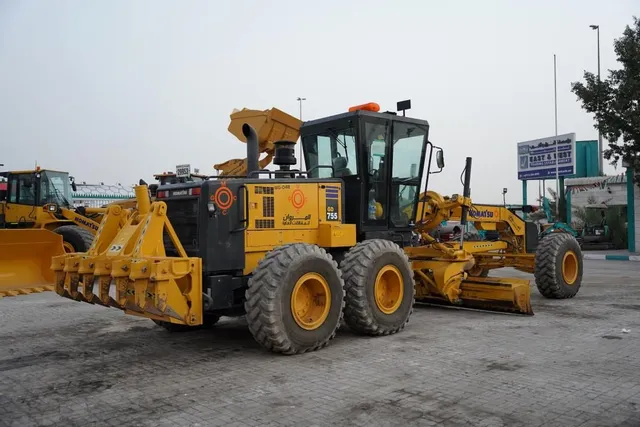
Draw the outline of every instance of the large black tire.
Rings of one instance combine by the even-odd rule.
[[[74,252],[87,252],[91,245],[94,239],[94,235],[92,233],[85,229],[76,225],[66,225],[55,228],[53,231],[63,236],[64,243],[67,243],[73,247]]]
[[[551,233],[539,242],[536,250],[534,275],[539,292],[547,298],[560,299],[572,298],[577,294],[581,285],[583,270],[583,258],[580,246],[575,238],[568,233]]]
[[[192,326],[172,323],[164,321],[160,321],[152,319],[155,324],[162,327],[167,330],[171,332],[185,332],[189,331],[205,329],[209,329],[213,327],[219,320],[220,316],[208,314],[204,314],[203,324],[196,326]]]
[[[257,342],[265,348],[274,352],[290,355],[314,351],[324,347],[333,339],[340,325],[343,316],[344,300],[344,282],[337,264],[325,250],[317,246],[303,243],[296,243],[278,247],[267,253],[257,266],[248,282],[245,305],[246,317],[249,329]],[[314,303],[316,308],[320,307],[324,314],[319,317],[319,325],[304,327],[297,318],[300,314],[294,315],[292,297],[297,284],[310,275],[318,275],[324,281],[329,290],[330,296],[321,300],[323,304]],[[318,280],[308,278],[308,283],[319,284]],[[324,312],[328,301],[328,311]]]
[[[412,312],[415,301],[415,283],[410,262],[407,256],[401,248],[393,242],[382,239],[372,239],[359,243],[348,251],[341,265],[346,290],[345,321],[350,328],[356,332],[368,335],[387,335],[396,333],[404,328]],[[381,270],[388,266],[394,266],[401,275],[401,281],[402,297],[398,296],[399,306],[392,311],[393,307],[389,307],[389,313],[384,313],[376,300],[375,287],[376,281]]]

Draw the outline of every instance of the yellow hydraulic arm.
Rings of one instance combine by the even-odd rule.
[[[523,236],[525,233],[525,222],[519,217],[505,207],[492,205],[482,205],[472,204],[470,207],[468,220],[473,223],[478,230],[503,230],[507,226],[511,227],[511,232],[517,236]],[[461,209],[457,208],[452,211],[450,218],[451,220],[461,220]]]
[[[106,212],[108,208],[85,208],[84,214],[80,214],[79,212],[65,208],[58,208],[57,214],[58,213],[66,219],[81,227],[86,229],[95,235],[99,227],[101,219]],[[60,220],[53,214],[57,213],[48,210],[49,205],[45,205],[43,212],[49,214],[50,218],[47,219],[44,224]],[[96,215],[95,220],[84,215]]]

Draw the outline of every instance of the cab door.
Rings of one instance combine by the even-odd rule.
[[[361,212],[363,226],[361,230],[372,237],[381,235],[380,233],[386,234],[389,228],[389,184],[390,172],[391,120],[383,118],[367,117],[363,122],[361,131],[362,157],[361,169],[366,172],[363,177],[362,186],[361,201],[363,208]]]
[[[5,222],[7,227],[13,227],[28,228],[33,226],[36,221],[38,212],[36,204],[38,194],[37,193],[38,186],[36,182],[34,174],[28,173],[24,174],[17,174],[9,175],[8,179],[7,198],[7,203],[5,209]]]

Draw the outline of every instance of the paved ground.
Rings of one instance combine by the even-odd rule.
[[[369,425],[578,426],[640,425],[640,276],[636,262],[587,261],[586,279],[580,294],[572,301],[548,301],[533,290],[534,318],[426,307],[418,308],[406,330],[395,336],[374,339],[355,336],[345,329],[326,350],[291,358],[265,352],[255,344],[242,320],[225,319],[216,330],[173,335],[142,319],[124,315],[115,310],[65,300],[52,293],[0,299],[0,425],[121,426],[192,426]],[[501,275],[519,274],[505,269]]]

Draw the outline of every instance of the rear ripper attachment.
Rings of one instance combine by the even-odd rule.
[[[127,211],[117,206],[110,207],[102,222],[91,247],[86,253],[74,253],[53,257],[51,269],[55,271],[55,291],[60,295],[74,300],[118,308],[130,314],[143,316],[154,320],[183,325],[197,326],[202,324],[202,274],[201,259],[188,257],[166,215],[167,207],[163,201],[150,202],[148,187],[143,181],[135,189],[137,209],[127,216]],[[163,236],[166,232],[179,256],[175,257],[166,257]]]

